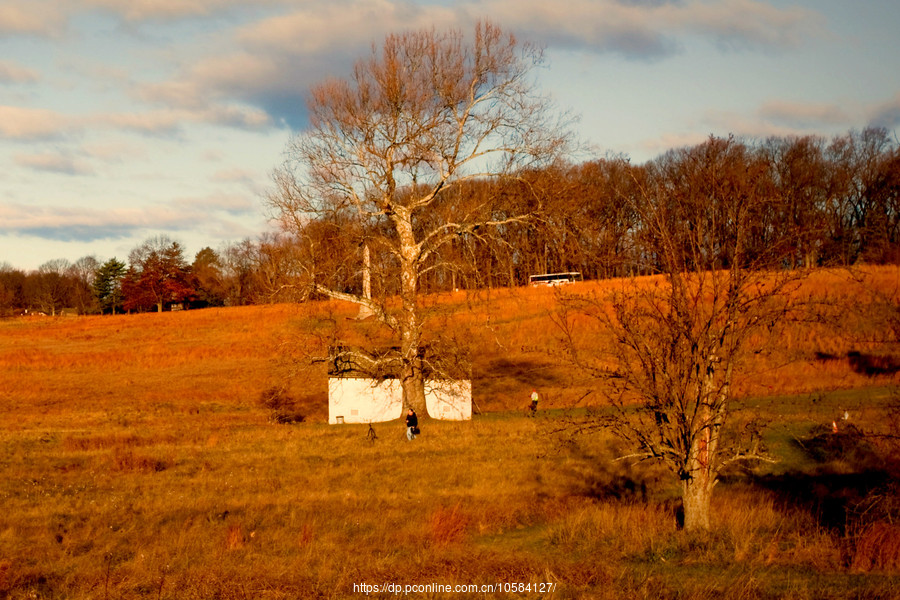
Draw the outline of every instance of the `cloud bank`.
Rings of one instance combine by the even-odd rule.
[[[154,231],[179,232],[195,229],[200,222],[208,230],[240,231],[244,229],[237,224],[243,215],[256,210],[255,205],[244,197],[225,194],[216,196],[196,198],[187,198],[146,207],[100,208],[56,205],[38,207],[21,204],[0,204],[0,234],[30,235],[57,241],[74,241],[89,242],[142,236]]]
[[[572,0],[563,8],[543,0],[490,0],[455,3],[451,5],[419,4],[397,0],[342,0],[272,1],[261,3],[263,15],[219,34],[214,45],[225,50],[211,54],[200,54],[178,66],[170,78],[136,84],[134,94],[144,102],[185,110],[222,112],[222,106],[239,105],[256,107],[276,122],[300,129],[306,121],[305,98],[310,87],[327,76],[348,74],[354,59],[366,55],[389,32],[427,27],[455,27],[467,32],[478,19],[488,18],[527,39],[543,45],[600,54],[613,54],[634,60],[660,60],[678,53],[685,40],[698,39],[734,51],[777,51],[796,46],[821,32],[825,25],[819,14],[800,8],[781,8],[755,0],[729,0],[712,2],[592,0]],[[88,5],[102,6],[127,20],[174,19],[236,10],[250,6],[235,0],[209,0],[193,3],[143,1],[95,0]]]
[[[277,163],[289,135],[307,126],[306,99],[310,87],[328,77],[345,77],[388,33],[430,27],[470,31],[477,20],[490,19],[523,39],[545,46],[552,60],[583,61],[585,78],[574,82],[582,68],[567,64],[560,70],[573,80],[556,79],[554,93],[567,94],[587,107],[584,121],[593,120],[589,142],[606,145],[608,131],[631,127],[623,152],[660,153],[672,147],[700,143],[711,133],[755,136],[805,134],[871,125],[900,127],[900,95],[897,88],[863,98],[856,88],[837,95],[829,82],[840,80],[840,73],[825,73],[798,84],[783,73],[777,84],[769,82],[768,71],[779,71],[781,57],[789,60],[837,39],[834,3],[762,0],[573,0],[561,5],[539,0],[49,0],[3,0],[0,6],[0,161],[9,176],[0,193],[0,236],[33,235],[51,241],[129,240],[162,230],[188,235],[241,235],[261,223],[259,201],[267,174]],[[749,89],[741,71],[723,71],[733,65],[759,70],[753,79],[765,92]],[[852,41],[858,47],[869,43],[869,37]],[[606,105],[597,106],[602,88]],[[704,68],[720,70],[706,77]]]

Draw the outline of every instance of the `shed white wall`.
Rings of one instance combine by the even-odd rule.
[[[425,392],[426,406],[431,417],[436,419],[447,420],[472,420],[472,390],[471,381],[466,380],[450,381],[441,380],[439,381],[426,381]]]
[[[402,410],[402,388],[399,380],[377,380],[358,378],[329,378],[329,424],[338,424],[338,417],[342,417],[344,423],[366,423],[390,421],[400,418]]]
[[[389,421],[399,419],[402,415],[402,388],[398,379],[378,380],[359,378],[329,378],[329,424],[337,424],[339,416],[344,423],[369,423]],[[426,404],[430,416],[437,419],[450,420],[470,420],[472,415],[471,381],[427,381],[425,386]]]

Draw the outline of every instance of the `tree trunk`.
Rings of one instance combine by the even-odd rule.
[[[711,468],[710,460],[711,456],[710,437],[701,435],[695,442],[692,451],[692,457],[688,460],[687,472],[683,474],[682,487],[682,497],[684,513],[684,519],[683,526],[685,531],[706,531],[710,529],[710,509],[712,493],[716,478]]]
[[[419,353],[419,339],[417,323],[405,322],[402,334],[401,354],[402,358],[401,385],[402,383],[404,411],[409,408],[413,408],[418,415],[428,415],[425,399],[424,370]]]
[[[408,408],[413,408],[418,415],[428,415],[425,399],[424,388],[424,379],[422,369],[414,363],[404,365],[404,371],[401,379],[403,396],[404,414]]]
[[[712,494],[712,485],[708,477],[700,476],[683,480],[682,498],[684,513],[684,531],[708,531],[710,527],[710,506]]]
[[[400,291],[402,307],[400,323],[402,371],[401,378],[403,393],[404,410],[412,408],[420,415],[427,416],[427,411],[424,392],[424,374],[420,351],[420,326],[417,302],[418,286],[418,269],[419,251],[413,235],[411,221],[407,219],[397,220],[397,228],[401,242],[401,291]]]
[[[710,527],[710,509],[712,493],[717,480],[717,471],[714,467],[719,444],[719,430],[724,425],[733,363],[726,360],[724,380],[720,390],[716,391],[716,373],[721,364],[717,353],[713,353],[707,360],[702,383],[704,400],[698,412],[701,428],[694,436],[682,483],[682,495],[684,514],[684,530],[689,531],[708,531]]]

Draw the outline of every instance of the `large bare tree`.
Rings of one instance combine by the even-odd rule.
[[[765,350],[766,342],[797,306],[796,287],[805,270],[782,269],[783,252],[775,244],[760,250],[753,241],[760,237],[773,201],[765,161],[753,155],[745,145],[732,139],[711,138],[705,145],[671,152],[647,166],[647,174],[622,197],[638,220],[638,248],[648,270],[657,274],[640,280],[621,280],[604,296],[567,296],[561,324],[568,335],[569,346],[578,362],[604,378],[615,411],[604,423],[635,446],[634,459],[661,461],[681,481],[685,530],[709,530],[711,494],[724,468],[736,461],[767,460],[755,428],[745,431],[727,427],[732,420],[734,375],[753,353]],[[585,336],[599,335],[611,340],[608,354],[585,356]]]
[[[478,23],[473,32],[424,30],[391,35],[368,58],[357,63],[351,78],[328,80],[313,88],[308,104],[310,127],[290,141],[283,166],[275,172],[276,188],[268,200],[283,227],[302,242],[311,222],[341,223],[340,232],[354,239],[360,270],[364,253],[369,255],[369,294],[331,278],[335,256],[321,250],[308,265],[308,287],[320,294],[356,303],[385,324],[396,335],[399,351],[379,359],[392,362],[403,385],[405,404],[425,415],[424,384],[427,357],[423,350],[425,324],[419,300],[419,278],[436,267],[435,256],[457,240],[527,218],[525,214],[496,213],[489,198],[474,201],[460,193],[465,182],[506,177],[549,164],[562,154],[567,140],[562,117],[547,98],[536,91],[534,70],[544,62],[541,49],[521,42],[491,23]],[[399,302],[387,302],[389,296],[399,297]]]

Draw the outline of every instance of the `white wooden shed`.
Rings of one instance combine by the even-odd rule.
[[[402,389],[400,381],[396,379],[380,379],[345,377],[330,377],[329,382],[329,424],[352,423],[370,423],[396,420],[402,417]],[[472,407],[471,380],[427,380],[425,386],[426,405],[431,418],[445,420],[470,420],[472,416]]]

